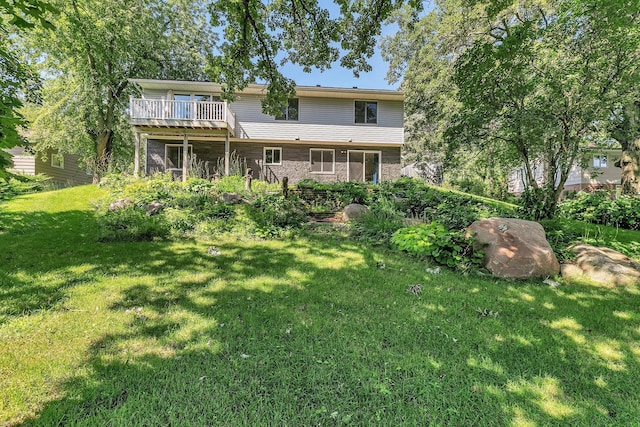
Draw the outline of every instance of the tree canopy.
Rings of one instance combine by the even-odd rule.
[[[525,2],[441,0],[427,17],[407,19],[400,16],[401,31],[386,44],[386,55],[394,61],[393,76],[404,75],[403,88],[407,94],[407,112],[421,124],[417,137],[431,149],[443,148],[455,165],[455,155],[471,148],[508,167],[522,164],[533,193],[532,201],[538,217],[552,215],[570,171],[579,159],[581,147],[594,140],[595,129],[610,120],[612,108],[637,84],[640,55],[639,31],[640,9],[637,1],[618,0],[614,1],[588,0],[562,1],[533,0]],[[542,165],[546,173],[541,181],[536,179],[534,171],[537,165]]]
[[[414,9],[420,9],[422,3],[417,0],[335,0],[329,8],[326,3],[316,0],[240,0],[236,1],[214,0],[210,7],[212,25],[220,31],[223,39],[216,56],[211,59],[209,72],[212,80],[222,82],[231,93],[256,81],[267,82],[268,90],[263,102],[263,109],[269,114],[277,114],[288,98],[293,95],[294,82],[281,73],[280,66],[288,62],[302,66],[305,71],[313,69],[325,70],[336,63],[358,74],[372,70],[368,59],[373,55],[375,45],[383,24],[392,13],[406,2]]]
[[[30,48],[41,72],[49,76],[43,88],[43,105],[33,105],[28,114],[33,122],[32,137],[36,139],[38,149],[43,152],[49,148],[80,154],[97,175],[105,170],[118,150],[130,150],[131,134],[124,113],[133,90],[130,86],[129,78],[205,79],[204,68],[216,37],[207,21],[207,10],[204,2],[181,0],[51,0],[60,13],[50,18],[56,29],[39,31],[30,38]]]
[[[11,163],[8,154],[3,149],[11,148],[21,144],[23,141],[19,133],[19,128],[27,124],[19,109],[23,104],[23,94],[38,85],[39,80],[35,74],[20,58],[13,48],[11,42],[16,33],[26,31],[39,26],[45,28],[52,28],[52,24],[45,18],[45,14],[56,11],[50,5],[40,0],[0,0],[0,175]]]

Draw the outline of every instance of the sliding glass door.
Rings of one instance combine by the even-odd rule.
[[[381,174],[381,151],[349,150],[347,154],[348,170],[348,180],[350,181],[379,183]]]

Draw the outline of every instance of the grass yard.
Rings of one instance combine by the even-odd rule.
[[[0,205],[0,425],[200,426],[205,425],[440,425],[445,426],[640,425],[640,287],[606,288],[574,283],[553,288],[540,282],[509,282],[488,277],[467,277],[445,271],[440,274],[427,274],[425,265],[397,254],[326,234],[271,241],[227,236],[205,241],[159,241],[136,243],[97,243],[98,227],[90,201],[102,195],[98,188],[88,186],[19,197]],[[406,292],[409,285],[422,284],[421,296]],[[207,254],[210,245],[221,251],[219,257]]]

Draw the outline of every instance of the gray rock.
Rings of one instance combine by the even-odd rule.
[[[236,193],[227,193],[225,192],[220,196],[220,200],[227,204],[238,204],[242,202],[242,196]]]
[[[132,201],[128,199],[118,199],[110,203],[108,210],[111,211],[117,211],[133,205]]]
[[[476,245],[483,250],[485,267],[493,274],[500,277],[515,279],[544,278],[557,275],[561,269],[556,257],[546,238],[545,232],[542,226],[536,222],[507,218],[488,218],[473,223],[468,229],[468,234],[472,234],[476,241]]]
[[[608,286],[621,286],[637,284],[640,280],[640,264],[621,253],[611,249],[603,247],[598,247],[586,244],[577,244],[570,249],[575,253],[576,257],[575,263],[567,263],[562,266],[562,276],[565,277],[579,280],[586,279],[592,282]]]
[[[160,202],[156,201],[150,203],[145,206],[145,209],[148,215],[151,216],[155,215],[162,211],[163,207],[163,206]]]
[[[356,220],[360,218],[369,212],[369,208],[363,205],[353,203],[346,206],[343,210],[343,219],[346,221]]]

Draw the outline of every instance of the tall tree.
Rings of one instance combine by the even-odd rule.
[[[323,70],[338,62],[344,67],[352,70],[356,76],[371,69],[368,59],[373,55],[376,39],[380,34],[382,25],[392,12],[406,2],[416,9],[421,8],[421,0],[335,0],[331,8],[327,7],[325,2],[314,0],[214,0],[211,4],[212,23],[224,36],[224,41],[220,46],[219,55],[211,59],[210,74],[213,80],[224,83],[230,94],[258,80],[268,83],[268,92],[263,101],[264,112],[277,115],[287,98],[293,95],[294,82],[282,75],[279,69],[281,64],[288,62],[300,65],[308,72],[313,68]]]
[[[216,38],[207,22],[207,9],[203,1],[173,0],[56,0],[52,2],[61,13],[50,18],[56,27],[56,31],[40,32],[31,39],[36,61],[45,58],[40,65],[43,73],[49,76],[43,92],[44,103],[29,111],[33,121],[33,137],[38,139],[38,149],[56,148],[63,152],[79,153],[93,170],[95,179],[109,166],[115,152],[130,145],[131,134],[123,114],[128,104],[128,98],[132,91],[129,78],[199,79],[204,77],[204,67]]]
[[[23,104],[25,94],[38,85],[38,79],[29,67],[22,62],[12,46],[12,42],[19,32],[23,32],[38,26],[52,28],[51,24],[45,17],[45,13],[55,11],[50,5],[40,0],[1,0],[0,5],[0,174],[3,174],[5,170],[11,163],[9,156],[3,149],[11,148],[24,143],[19,133],[19,128],[27,124],[19,109]]]
[[[553,1],[534,0],[523,2],[477,0],[472,2],[446,0],[437,3],[435,13],[451,16],[450,23],[470,21],[458,27],[441,25],[425,36],[431,45],[443,49],[437,57],[441,67],[422,68],[418,73],[424,81],[433,82],[441,77],[432,70],[447,69],[447,82],[454,84],[451,92],[459,106],[449,118],[442,140],[450,152],[470,146],[485,151],[494,150],[506,164],[523,164],[532,189],[535,212],[540,216],[552,216],[572,166],[579,160],[581,146],[588,140],[595,125],[608,120],[617,97],[631,90],[637,74],[640,56],[638,32],[639,9],[637,1],[620,0],[607,2],[599,0]],[[542,163],[546,172],[542,182],[536,182],[534,175],[535,166]],[[427,103],[435,98],[427,93],[424,98]],[[458,40],[449,47],[448,40]]]
[[[621,184],[623,194],[633,195],[640,194],[640,101],[636,100],[631,100],[612,111],[611,118],[611,137],[620,144],[622,151],[622,155],[616,165],[621,168]]]

